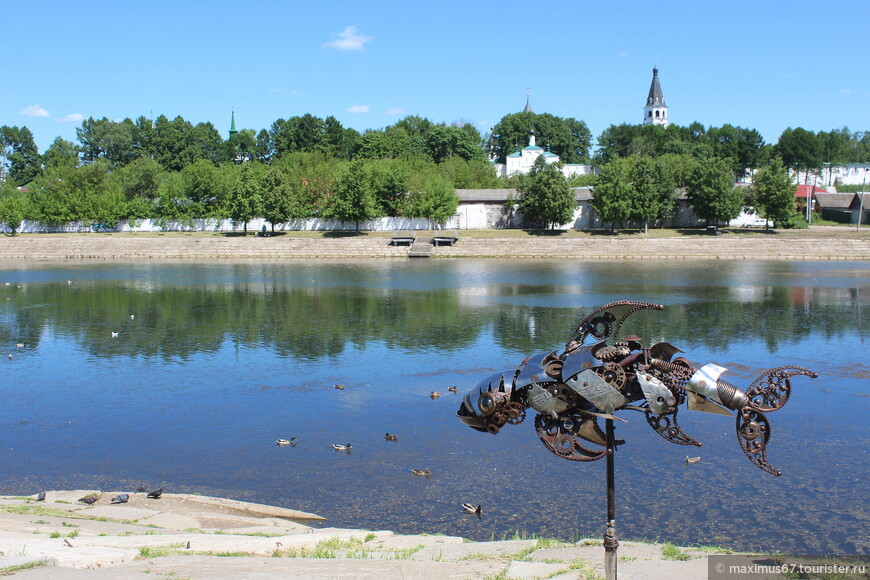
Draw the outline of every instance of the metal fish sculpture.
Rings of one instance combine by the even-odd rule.
[[[782,473],[767,462],[766,451],[772,433],[766,414],[782,408],[790,397],[792,377],[800,375],[816,378],[818,374],[802,367],[790,366],[765,370],[745,391],[720,378],[727,369],[711,363],[697,368],[686,359],[675,355],[684,352],[667,342],[644,346],[640,337],[620,334],[626,319],[639,310],[664,310],[664,305],[631,301],[617,301],[599,307],[583,319],[571,334],[562,353],[546,352],[528,357],[517,368],[490,375],[466,394],[457,414],[462,422],[477,430],[497,434],[504,425],[522,423],[529,407],[537,413],[534,420],[536,432],[546,448],[554,454],[573,461],[593,461],[606,456],[606,436],[597,423],[599,418],[625,421],[613,414],[622,410],[642,412],[651,428],[670,443],[700,447],[701,443],[685,433],[677,422],[678,409],[685,403],[688,409],[727,415],[736,414],[736,433],[741,449],[750,461],[764,471],[779,477]]]

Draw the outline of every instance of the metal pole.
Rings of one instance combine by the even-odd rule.
[[[868,169],[866,166],[864,169],[864,176],[862,180],[862,190],[860,194],[859,210],[857,218],[856,233],[860,231],[860,226],[862,217],[863,209],[863,202],[866,179]]]
[[[615,479],[614,475],[615,444],[613,419],[606,419],[606,440],[607,445],[606,456],[607,488],[607,521],[606,530],[603,540],[605,551],[604,567],[606,580],[617,580],[617,552],[619,543],[616,537],[615,526]]]

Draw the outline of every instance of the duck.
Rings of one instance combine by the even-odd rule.
[[[456,394],[458,391],[458,387],[454,386],[450,386],[452,387],[448,387],[448,391],[454,394]]]
[[[112,338],[115,338],[119,336],[119,333],[114,331],[112,331],[111,334]]]
[[[463,503],[462,506],[463,509],[466,513],[473,514],[480,516],[482,515],[482,506],[480,505],[475,506],[470,503]]]
[[[397,435],[395,434],[386,433],[385,436],[385,440],[390,441],[397,441]]]
[[[133,314],[132,314],[128,317],[132,320],[136,319],[135,318],[135,315]]]
[[[426,477],[430,477],[431,473],[430,468],[426,468],[425,470],[417,469],[412,469],[411,472],[416,476]]]
[[[434,391],[430,393],[431,400],[432,398],[433,400],[438,398],[442,395],[439,392],[435,391]]]
[[[686,456],[685,459],[685,463],[688,464],[692,464],[699,463],[701,459],[701,457],[692,457]]]
[[[281,446],[285,446],[293,444],[295,440],[295,437],[294,437],[290,439],[277,439],[276,441],[276,445]]]
[[[333,388],[340,390],[344,390],[344,385],[342,384],[335,384],[334,383]]]
[[[333,443],[332,446],[335,451],[348,451],[348,453],[351,449],[351,443],[343,444],[345,445],[337,444]]]

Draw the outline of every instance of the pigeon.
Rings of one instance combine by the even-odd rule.
[[[92,505],[98,501],[99,497],[97,494],[91,494],[79,499],[78,501],[89,505]]]
[[[153,499],[159,499],[161,496],[163,492],[163,488],[159,488],[159,489],[152,491],[147,494],[147,497]]]
[[[125,493],[121,493],[114,497],[111,501],[112,504],[127,503],[129,499],[129,495]]]
[[[36,500],[39,501],[45,501],[46,497],[46,491],[44,490],[38,493]]]
[[[147,491],[147,488],[144,486],[138,486],[135,491],[138,492],[143,492]]]

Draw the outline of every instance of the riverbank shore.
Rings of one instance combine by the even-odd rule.
[[[870,230],[858,232],[842,227],[818,227],[807,230],[722,230],[722,235],[711,235],[702,230],[652,230],[648,233],[620,234],[578,232],[527,232],[520,230],[458,231],[458,241],[452,246],[432,246],[430,232],[417,232],[417,241],[412,245],[392,245],[389,232],[283,232],[275,236],[261,237],[252,235],[209,233],[133,234],[129,233],[8,235],[0,239],[0,263],[156,260],[212,261],[267,260],[391,258],[407,259],[413,251],[423,249],[432,258],[519,258],[593,260],[704,260],[712,259],[809,260],[852,261],[870,260]]]
[[[127,503],[111,503],[120,492],[85,490],[48,491],[43,502],[34,496],[0,497],[0,574],[29,579],[59,578],[75,579],[143,577],[216,578],[304,577],[309,578],[552,578],[589,580],[604,577],[602,540],[590,539],[572,543],[536,538],[471,542],[459,537],[436,535],[397,535],[392,532],[331,528],[320,516],[288,509],[217,498],[184,494],[164,494],[158,499],[150,499],[145,492],[130,492]],[[717,548],[679,548],[669,545],[621,541],[618,549],[620,580],[681,578],[691,580],[707,578],[708,556],[731,552]],[[90,495],[99,498],[90,506],[78,500]]]

